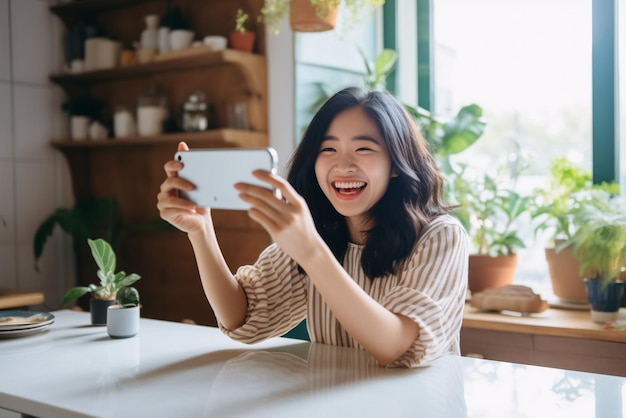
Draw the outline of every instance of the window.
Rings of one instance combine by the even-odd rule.
[[[478,168],[506,165],[519,191],[526,192],[544,184],[550,162],[553,157],[565,156],[591,171],[592,121],[591,96],[592,79],[591,74],[591,0],[437,0],[432,3],[432,110],[437,114],[450,115],[464,105],[475,103],[482,107],[487,123],[485,133],[474,146],[456,158]],[[516,272],[515,283],[528,285],[543,293],[550,288],[544,252],[545,239],[533,237],[532,228],[527,227],[525,240],[529,248],[519,252],[521,261]]]

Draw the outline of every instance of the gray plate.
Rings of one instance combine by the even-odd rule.
[[[33,323],[17,323],[7,324],[0,322],[0,334],[7,332],[21,330],[38,328],[52,324],[54,321],[54,315],[46,312],[41,312],[21,310],[2,310],[0,313],[0,318],[13,317],[21,317],[26,318],[38,315],[44,317],[44,321]]]

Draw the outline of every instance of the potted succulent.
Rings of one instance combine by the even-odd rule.
[[[545,251],[553,293],[563,302],[577,304],[587,304],[587,298],[585,286],[583,279],[579,273],[580,265],[573,253],[571,245],[563,246],[564,242],[571,240],[576,230],[576,226],[574,222],[574,213],[586,199],[590,199],[595,191],[603,190],[614,195],[619,194],[619,186],[616,182],[597,184],[593,184],[591,172],[576,165],[563,156],[553,159],[549,167],[550,177],[548,186],[535,189],[534,193],[535,197],[531,211],[531,217],[535,225],[535,233],[548,233],[548,241]]]
[[[626,267],[626,202],[621,198],[612,196],[604,191],[594,191],[593,198],[583,201],[579,207],[574,210],[573,221],[577,229],[571,239],[563,243],[564,246],[572,245],[574,254],[580,264],[580,272],[584,279],[589,304],[591,305],[591,316],[593,321],[599,323],[613,322],[617,318],[620,307],[624,304],[623,296],[626,284],[623,279],[624,271]]]
[[[481,176],[473,177],[467,170],[467,166],[462,163],[457,166],[451,166],[451,171],[444,173],[447,181],[447,195],[450,202],[458,205],[452,214],[460,220],[470,236],[475,251],[470,255],[468,285],[471,292],[476,292],[489,288],[505,286],[512,283],[518,260],[516,251],[526,247],[517,226],[520,219],[529,208],[532,199],[528,196],[523,196],[510,188],[502,186],[498,176],[485,173]]]
[[[127,275],[124,271],[115,272],[116,264],[116,258],[115,253],[109,243],[103,239],[88,239],[88,243],[93,257],[98,267],[97,275],[100,280],[99,285],[91,284],[88,286],[80,286],[72,288],[65,293],[62,302],[62,307],[74,300],[88,293],[92,295],[90,302],[91,321],[92,325],[106,325],[107,313],[107,308],[115,303],[118,291],[123,288],[131,285],[141,278],[138,274],[132,273]]]
[[[108,307],[107,314],[107,332],[110,337],[115,338],[129,338],[134,336],[139,332],[140,313],[139,294],[136,288],[128,286],[118,290],[115,304]]]
[[[242,9],[238,9],[235,18],[235,30],[229,34],[229,40],[231,48],[246,52],[253,52],[256,37],[256,33],[247,29],[246,24],[250,16]]]
[[[372,10],[383,5],[386,0],[266,0],[258,20],[266,24],[272,33],[278,34],[278,25],[289,13],[290,25],[293,31],[300,32],[315,32],[331,30],[335,27],[338,8],[343,8],[343,13],[345,17],[346,29],[358,23],[363,16],[364,10],[370,9]]]

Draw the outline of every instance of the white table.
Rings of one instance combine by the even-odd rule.
[[[626,407],[622,400],[626,391],[626,378],[451,356],[442,358],[430,367],[418,369],[388,369],[376,366],[368,355],[362,351],[280,338],[249,346],[232,341],[215,328],[146,319],[142,319],[140,332],[135,338],[116,340],[108,338],[105,327],[90,327],[88,313],[58,310],[55,323],[46,332],[28,337],[0,340],[0,408],[40,417],[250,417],[495,417],[626,417]]]

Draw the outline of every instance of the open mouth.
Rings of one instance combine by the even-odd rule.
[[[337,192],[343,195],[352,195],[358,193],[366,187],[367,183],[358,181],[360,182],[333,182],[333,186]]]

